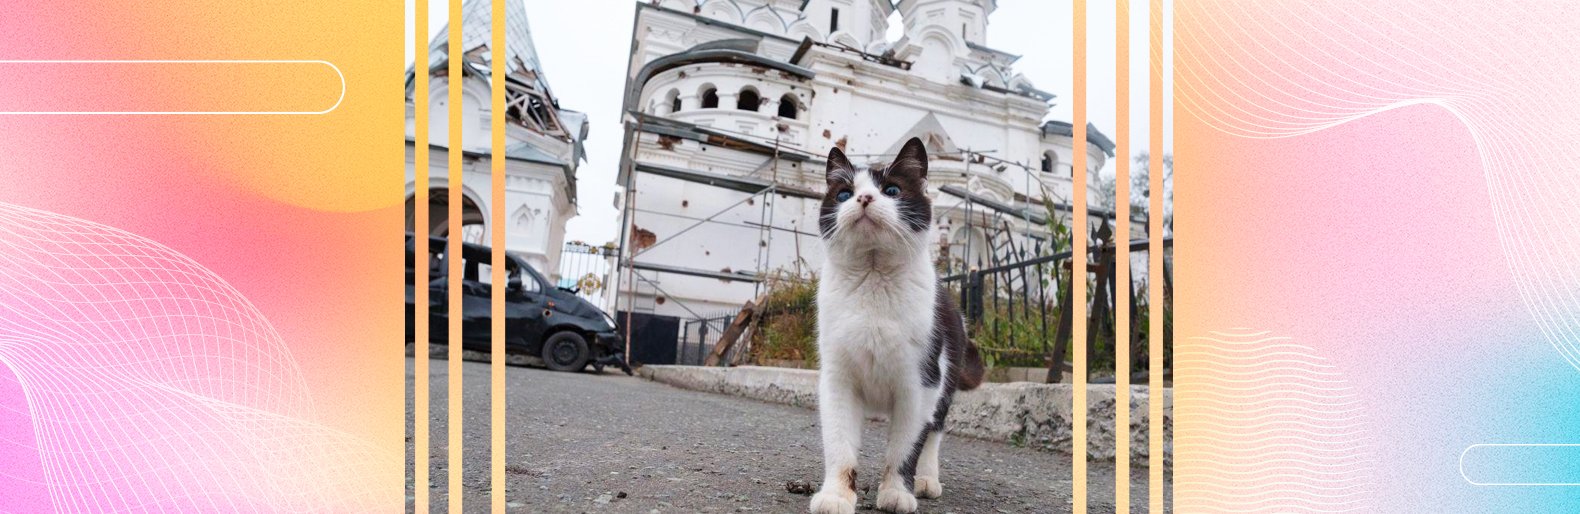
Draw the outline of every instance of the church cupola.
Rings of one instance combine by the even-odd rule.
[[[802,14],[816,29],[820,33],[825,35],[827,43],[840,44],[858,49],[865,49],[876,42],[881,42],[888,28],[887,18],[893,9],[888,0],[808,0],[803,3]]]
[[[975,45],[985,45],[987,18],[996,8],[996,0],[902,0],[896,3],[903,20],[907,35],[914,39],[924,31],[941,30],[955,35],[960,42],[968,42]]]
[[[958,61],[970,54],[970,45],[984,46],[988,15],[996,9],[996,0],[901,0],[897,5],[904,24],[906,45],[902,45],[899,57],[913,62],[912,72],[936,81],[949,82],[958,81],[961,73]]]

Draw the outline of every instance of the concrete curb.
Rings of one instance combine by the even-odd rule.
[[[949,433],[1050,450],[1069,451],[1072,438],[1072,386],[1068,384],[986,383],[976,390],[958,393],[946,424]],[[817,370],[745,366],[729,368],[689,366],[648,365],[638,369],[638,376],[684,389],[732,395],[807,408],[816,408]],[[1115,433],[1113,422],[1115,410],[1115,386],[1111,384],[1088,385],[1088,454],[1093,459],[1112,460],[1115,456]],[[1133,463],[1145,464],[1148,457],[1148,387],[1132,385],[1130,407],[1130,458]],[[1164,389],[1164,465],[1172,467],[1172,389]]]

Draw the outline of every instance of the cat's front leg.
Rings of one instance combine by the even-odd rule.
[[[863,408],[853,384],[841,370],[826,365],[820,374],[819,389],[819,412],[824,453],[824,476],[820,490],[812,497],[809,510],[814,514],[854,514],[857,499],[856,488],[856,470],[863,418]]]
[[[931,402],[924,402],[919,391],[907,391],[896,396],[890,416],[890,428],[885,460],[885,471],[880,484],[876,505],[881,510],[896,513],[914,513],[917,508],[917,500],[912,491],[912,481],[916,473],[915,462],[925,440],[923,436],[928,420],[928,408]]]

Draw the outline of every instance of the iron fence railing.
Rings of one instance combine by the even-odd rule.
[[[721,311],[694,318],[682,320],[676,358],[677,364],[688,365],[703,365],[706,358],[725,330],[736,317],[738,311]],[[722,362],[729,362],[734,352],[741,351],[741,345],[736,345]]]
[[[604,298],[605,293],[612,285],[613,257],[618,250],[611,245],[601,246],[594,246],[579,242],[567,242],[562,250],[559,265],[558,287],[577,290],[579,295],[597,305],[605,305]]]
[[[967,320],[969,334],[981,349],[990,366],[1048,367],[1048,382],[1058,382],[1071,367],[1067,361],[1072,341],[1073,307],[1070,285],[1072,252],[1067,251],[943,277],[942,283],[958,295],[962,312]],[[1160,282],[1164,290],[1163,332],[1166,348],[1171,347],[1172,325],[1170,259],[1171,238],[1165,238],[1164,277],[1146,277],[1146,283],[1133,278],[1127,283],[1132,330],[1127,341],[1115,341],[1114,329],[1116,286],[1115,246],[1111,244],[1092,247],[1087,271],[1076,275],[1089,283],[1087,346],[1090,371],[1112,370],[1115,344],[1127,344],[1130,348],[1132,374],[1146,370],[1149,357],[1147,341],[1148,330],[1146,296],[1138,286]],[[1132,255],[1144,255],[1149,248],[1146,239],[1127,243]],[[1165,350],[1165,372],[1172,369]],[[1108,235],[1102,230],[1095,239],[1100,241]]]

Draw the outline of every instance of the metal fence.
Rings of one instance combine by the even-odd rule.
[[[721,311],[690,319],[682,319],[677,351],[677,364],[690,365],[703,365],[704,361],[725,330],[735,318],[739,311]],[[723,362],[730,362],[736,353],[743,351],[743,345],[738,344],[730,350]]]
[[[594,246],[579,242],[569,242],[564,245],[559,264],[559,277],[557,286],[568,289],[578,290],[581,296],[597,305],[605,305],[604,298],[605,293],[612,285],[611,280],[612,260],[617,249],[610,245],[602,246]]]
[[[1168,349],[1172,347],[1172,238],[1164,238],[1164,264],[1162,277],[1146,276],[1145,263],[1149,246],[1145,239],[1125,242],[1133,260],[1131,280],[1122,283],[1117,280],[1116,248],[1107,223],[1092,235],[1088,267],[1077,274],[1071,270],[1073,254],[1069,251],[1021,259],[1021,252],[1005,252],[988,267],[964,271],[941,278],[942,285],[956,295],[970,335],[990,367],[1034,367],[1048,369],[1047,382],[1062,381],[1073,366],[1068,362],[1072,344],[1086,344],[1090,383],[1113,381],[1115,345],[1128,344],[1131,357],[1129,372],[1132,382],[1144,381],[1150,360],[1148,339],[1153,329],[1161,330],[1165,344],[1163,360],[1165,378],[1172,375]],[[808,347],[805,338],[815,338],[809,326],[816,307],[801,295],[787,295],[784,299],[770,293],[764,305],[758,305],[750,326],[721,361],[724,365],[740,364],[745,360],[794,361],[802,356],[774,356],[790,348]],[[681,319],[675,357],[678,364],[703,365],[739,311],[729,309]],[[1073,341],[1074,302],[1071,278],[1088,281],[1086,341]],[[1116,341],[1114,319],[1119,286],[1127,288],[1131,330],[1126,341]],[[1147,287],[1163,287],[1163,306],[1148,305]],[[1150,327],[1149,308],[1163,308],[1162,327]],[[782,316],[789,316],[782,325],[774,321]]]
[[[1071,367],[1066,361],[1072,341],[1073,305],[1070,288],[1072,253],[1067,251],[944,277],[943,284],[959,295],[960,306],[968,322],[968,330],[990,366],[1049,367],[1048,382],[1058,382]],[[1127,344],[1130,348],[1132,374],[1146,371],[1149,357],[1147,341],[1148,324],[1145,292],[1137,287],[1141,282],[1133,278],[1127,283],[1132,330],[1127,341],[1115,341],[1114,322],[1116,287],[1115,245],[1111,243],[1092,247],[1087,271],[1074,275],[1089,282],[1088,328],[1086,344],[1090,371],[1112,370],[1115,344]],[[1165,238],[1164,277],[1147,277],[1146,281],[1164,287],[1164,339],[1166,349],[1172,337],[1170,257],[1171,239]],[[1127,243],[1132,255],[1145,255],[1149,245],[1145,239]],[[1101,242],[1111,236],[1105,224],[1092,240]],[[1166,374],[1171,368],[1166,351],[1164,357]]]

